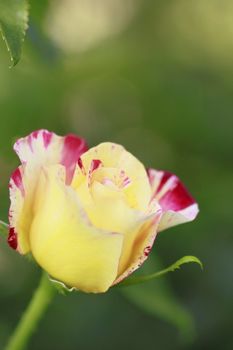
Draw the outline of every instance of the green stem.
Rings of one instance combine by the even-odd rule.
[[[43,273],[40,283],[28,307],[22,317],[18,325],[10,339],[8,344],[5,348],[5,350],[21,350],[25,349],[26,345],[27,345],[29,340],[36,328],[39,322],[46,310],[53,298],[56,291],[49,280],[47,274]]]

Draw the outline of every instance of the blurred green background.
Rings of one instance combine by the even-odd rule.
[[[232,0],[67,0],[41,1],[31,0],[30,26],[25,42],[22,60],[14,69],[8,69],[9,59],[3,41],[0,44],[0,217],[6,221],[9,203],[7,186],[10,173],[19,163],[11,148],[17,137],[23,136],[38,128],[47,128],[61,134],[71,132],[86,137],[90,146],[107,140],[121,143],[148,166],[172,171],[182,179],[199,203],[201,212],[196,222],[173,228],[159,235],[154,246],[153,255],[139,272],[154,271],[173,262],[181,256],[189,254],[198,256],[204,262],[204,272],[200,271],[195,265],[189,265],[163,279],[142,286],[119,290],[115,289],[104,295],[71,294],[68,298],[58,295],[42,322],[29,347],[34,350],[113,349],[144,348],[173,350],[178,349],[233,349],[233,284],[232,277],[233,255],[233,220],[232,209],[233,187],[232,157],[233,141],[233,4]],[[38,282],[40,272],[37,267],[8,248],[1,238],[0,250],[0,349],[19,318]]]

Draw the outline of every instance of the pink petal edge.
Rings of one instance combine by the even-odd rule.
[[[75,170],[76,165],[80,162],[79,160],[81,155],[88,150],[88,147],[85,140],[72,134],[68,134],[68,135],[64,137],[64,143],[62,151],[61,164],[65,166],[66,167],[67,175],[66,180],[67,184],[70,184],[72,180]]]
[[[18,189],[20,192],[22,197],[26,196],[25,195],[25,191],[23,183],[22,167],[19,167],[12,173],[9,184],[10,196],[11,202],[13,201],[14,194]],[[18,245],[17,234],[14,227],[13,222],[12,224],[14,214],[12,208],[13,207],[10,207],[8,216],[9,220],[9,231],[8,240],[7,240],[9,245],[12,249],[16,250],[18,249]]]
[[[67,184],[71,183],[75,168],[82,154],[88,150],[88,147],[84,139],[72,134],[69,134],[63,137],[44,129],[40,129],[32,132],[28,136],[18,139],[15,143],[13,147],[16,153],[19,157],[23,165],[32,162],[40,164],[60,164],[65,166],[66,170],[66,180]],[[15,199],[14,191],[20,190],[22,197],[25,197],[25,190],[23,184],[23,179],[22,168],[20,165],[13,173],[10,179],[9,187],[10,191],[11,206],[9,212],[9,219],[10,227],[8,239],[8,242],[11,247],[18,250],[17,233],[13,224],[16,213],[13,212],[12,208],[12,204]]]
[[[159,227],[159,231],[163,230],[170,227],[186,222],[191,221],[195,219],[199,211],[198,206],[195,200],[188,191],[176,175],[166,171],[159,171],[152,169],[148,169],[148,174],[149,180],[151,184],[153,193],[152,198],[157,200],[162,209],[163,213]]]

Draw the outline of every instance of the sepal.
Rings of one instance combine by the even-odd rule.
[[[69,295],[72,292],[76,292],[80,291],[78,289],[74,287],[70,287],[70,288],[67,286],[62,282],[55,279],[48,275],[48,278],[51,283],[56,290],[61,294],[65,296]]]

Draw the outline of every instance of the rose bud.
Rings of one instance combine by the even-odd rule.
[[[32,133],[28,136],[17,141],[14,148],[22,163],[12,176],[10,182],[10,195],[11,203],[9,215],[10,231],[8,241],[11,247],[24,255],[30,252],[39,265],[54,279],[63,283],[68,287],[73,287],[81,291],[98,293],[107,291],[111,286],[120,282],[138,268],[148,257],[158,232],[172,226],[193,220],[198,212],[198,206],[177,177],[170,173],[151,169],[147,172],[143,164],[120,145],[108,142],[100,144],[88,150],[84,140],[74,135],[61,137],[44,129]]]

